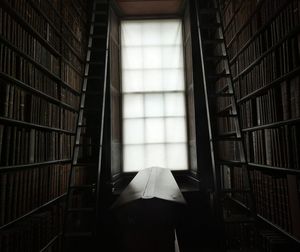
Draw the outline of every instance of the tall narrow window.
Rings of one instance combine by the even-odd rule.
[[[124,172],[136,171],[153,166],[165,167],[174,170],[185,170],[188,168],[187,153],[187,141],[185,95],[184,70],[183,57],[181,20],[149,20],[145,21],[123,21],[121,25],[122,65],[122,89],[123,111],[122,115],[123,119],[123,168]]]

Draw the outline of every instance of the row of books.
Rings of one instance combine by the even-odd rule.
[[[60,15],[59,10],[60,5],[58,0],[44,1],[36,0],[32,0],[28,2],[32,6],[37,7],[40,12],[52,23],[52,25],[58,29],[60,27],[61,23]]]
[[[48,69],[50,71],[57,76],[60,74],[59,69],[60,67],[58,58],[52,54],[32,35],[24,29],[2,9],[0,9],[0,17],[7,21],[3,23],[2,31],[0,26],[0,35],[7,41],[12,44],[22,52],[29,56],[32,59]],[[22,81],[28,73],[26,64],[31,62],[9,48],[3,48],[3,52],[1,58],[3,57],[3,65],[7,70],[5,72]],[[82,64],[79,60],[63,41],[63,50],[68,50],[62,54],[67,56],[67,61],[63,61],[62,67],[63,79],[70,86],[78,91],[80,90],[78,84],[81,81],[70,69],[69,63],[81,72],[82,70]],[[10,31],[15,25],[18,29]],[[84,48],[81,44],[76,47]],[[60,43],[59,37],[57,43]],[[15,59],[16,56],[19,59]],[[58,46],[57,49],[60,51]]]
[[[256,96],[251,99],[247,100],[240,104],[240,112],[241,124],[242,128],[250,128],[256,126],[263,125],[285,120],[294,119],[300,118],[300,95],[299,78],[298,76],[288,81],[285,81],[274,87],[267,90],[263,93],[258,96]]]
[[[232,22],[225,26],[225,39],[227,44],[231,43],[235,40],[239,40],[239,34],[242,34],[242,30],[249,29],[250,31],[248,39],[249,39],[262,27],[267,24],[271,19],[276,11],[282,8],[287,2],[292,2],[288,0],[277,0],[275,1],[268,0],[257,2],[258,1],[243,2],[239,10],[235,13],[227,13],[225,12],[222,18],[223,21],[230,20],[233,16],[224,16],[229,14],[234,15]],[[295,22],[299,21],[300,16],[297,12],[298,2],[294,0],[293,3],[291,3],[296,10],[294,14],[293,12]],[[240,49],[241,44],[236,46]],[[286,17],[288,19],[292,17]],[[241,39],[246,41],[247,39]]]
[[[294,243],[288,238],[278,232],[268,229],[264,228],[259,231],[259,234],[256,239],[255,242],[259,251],[278,252],[286,251],[288,248],[288,251],[293,252],[299,251],[298,250],[298,249]]]
[[[229,196],[237,200],[243,204],[248,207],[252,206],[251,199],[249,179],[247,168],[244,166],[231,166],[223,165],[221,168],[221,175],[222,187],[228,196]]]
[[[70,159],[72,150],[74,143],[74,136],[64,133],[43,131],[35,129],[25,128],[0,124],[0,162],[1,166],[28,164],[50,161],[65,159]]]
[[[296,245],[289,239],[283,235],[278,232],[265,227],[266,226],[256,226],[252,223],[243,223],[235,222],[237,223],[226,224],[225,228],[226,238],[226,248],[230,251],[241,251],[239,250],[248,251],[255,251],[280,252],[285,251],[294,252],[298,251]]]
[[[300,214],[299,190],[298,192],[299,184],[299,178],[295,175],[281,175],[271,174],[256,170],[251,170],[250,174],[253,186],[253,190],[256,203],[257,213],[294,236],[300,239],[299,212]]]
[[[229,22],[231,22],[234,14],[239,8],[242,1],[240,0],[235,1],[227,0],[223,0],[225,1],[220,1],[220,6],[223,11],[223,16],[222,14],[223,21],[222,19],[224,27],[228,27]]]
[[[35,95],[28,91],[25,91],[18,87],[13,84],[9,84],[4,82],[5,83],[0,83],[0,102],[0,116],[8,118],[54,128],[58,129],[60,128],[71,131],[75,131],[76,121],[77,116],[75,112],[71,111],[67,108],[61,108],[59,104],[52,103],[47,100]],[[75,96],[76,100],[74,99],[74,95],[71,94],[62,89],[62,94],[65,95],[60,97],[64,100],[68,102],[72,102],[76,109],[77,107],[78,109],[79,97]]]
[[[85,39],[84,37],[84,33],[83,31],[87,22],[87,16],[85,11],[81,13],[75,8],[75,4],[77,8],[81,8],[80,4],[76,3],[76,1],[66,0],[64,5],[62,9],[62,16],[64,21],[75,36],[78,41],[81,41]],[[79,14],[80,18],[77,18]]]
[[[300,169],[300,159],[299,155],[300,151],[299,147],[300,139],[299,128],[299,124],[294,125],[286,125],[274,128],[269,128],[245,133],[244,135],[247,155],[249,161],[253,163],[273,166],[294,169]]]
[[[228,54],[232,59],[239,51],[250,39],[254,40],[244,48],[246,48],[254,43],[256,46],[257,53],[261,54],[273,46],[286,36],[300,24],[300,20],[299,3],[298,1],[290,1],[286,6],[265,28],[260,34],[253,38],[254,34],[255,36],[262,26],[260,24],[262,23],[260,14],[256,14],[251,20],[240,32],[237,36],[235,40],[229,45],[228,50]]]
[[[61,117],[61,126],[60,128],[71,132],[75,132],[77,120],[77,112],[71,111],[67,109],[62,108],[61,111],[60,115]]]
[[[27,74],[26,71],[26,64],[22,64],[27,61],[32,62],[32,61],[36,62],[35,67],[42,69],[37,65],[40,64],[43,70],[45,68],[53,74],[54,74],[54,78],[59,76],[59,66],[60,66],[58,57],[55,56],[48,51],[37,42],[33,44],[35,54],[35,58],[31,58],[31,60],[24,60],[25,57],[8,46],[1,43],[0,45],[1,47],[0,55],[1,59],[1,64],[2,66],[0,70],[5,73],[15,78],[24,78],[23,76]],[[71,82],[70,85],[71,87]]]
[[[60,108],[59,104],[54,104],[38,96],[33,95],[31,92],[25,91],[18,87],[13,84],[4,84],[0,83],[0,98],[1,102],[0,107],[0,116],[8,118],[46,126],[56,128],[60,128]]]
[[[231,140],[225,140],[223,141],[221,140],[216,143],[216,150],[217,156],[220,160],[237,161],[242,161],[242,153],[241,151],[242,145],[241,141]]]
[[[73,171],[72,173],[71,184],[75,186],[78,186],[95,184],[97,176],[97,174],[95,174],[97,171],[97,169],[91,169],[84,166],[76,166]],[[90,171],[95,171],[94,174]]]
[[[77,94],[72,93],[74,92],[70,92],[68,88],[61,87],[61,91],[60,98],[61,102],[65,103],[71,106],[75,109],[78,109],[80,100],[80,96]]]
[[[67,83],[71,83],[73,88],[78,92],[80,92],[81,89],[82,79],[81,75],[71,67],[67,64],[63,62],[62,61],[61,78],[62,80]]]
[[[11,172],[4,172],[0,173],[1,188],[0,201],[0,226],[10,222],[11,221],[58,197],[63,194],[66,193],[68,184],[68,178],[70,170],[70,164],[61,165],[60,163],[56,165],[48,165],[40,167],[29,168],[18,170]]]
[[[61,51],[64,61],[70,64],[73,68],[77,70],[77,72],[82,73],[83,71],[83,66],[84,66],[81,59],[75,54],[74,53],[67,44],[63,42],[62,45],[62,53]]]
[[[282,54],[283,50],[281,50],[288,41],[287,41],[275,51],[273,51],[265,57],[253,67],[243,75],[239,78],[239,82],[236,81],[235,84],[237,94],[237,98],[239,99],[252,92],[271,83],[278,78],[284,75],[289,73],[295,69],[298,69],[300,61],[300,47],[299,45],[297,51],[293,50],[292,49],[293,53]],[[239,73],[238,69],[233,67],[232,70],[235,69],[235,76]],[[295,42],[296,37],[289,40]]]
[[[225,133],[236,131],[236,123],[234,118],[230,117],[219,117],[215,119],[217,120],[216,124],[216,132],[219,134],[217,135],[227,134]]]
[[[244,80],[250,82],[254,81],[253,79],[254,77],[256,82],[259,82],[255,85],[263,86],[269,83],[275,79],[288,73],[299,66],[300,58],[300,46],[298,43],[298,35],[288,38],[284,41],[278,46],[270,51],[261,59],[255,63],[256,68],[252,69],[248,72],[246,74],[251,76],[243,76]],[[260,40],[254,40],[243,52],[239,54],[236,60],[231,67],[233,77],[237,77],[240,72],[242,71],[255,61],[262,55],[260,52],[260,46],[256,43]],[[271,77],[270,75],[267,71],[271,71]],[[251,81],[248,79],[252,79]]]
[[[64,216],[64,208],[62,204],[56,204],[23,220],[23,221],[17,224],[12,227],[1,232],[0,237],[0,248],[1,252],[38,252],[42,250],[62,229],[63,222]],[[57,248],[58,244],[57,243],[53,245]]]
[[[84,36],[83,38],[80,30],[76,32],[80,34],[80,40],[76,38],[79,35],[75,35],[74,32],[70,31],[67,26],[62,25],[62,34],[64,34],[64,38],[65,42],[69,44],[73,49],[76,53],[77,57],[82,60],[84,60],[85,52],[85,48],[81,45],[86,45],[87,41]],[[79,24],[78,25],[79,27]]]

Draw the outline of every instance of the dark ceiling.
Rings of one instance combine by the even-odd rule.
[[[184,0],[115,0],[121,11],[124,16],[153,16],[174,15],[179,14]]]

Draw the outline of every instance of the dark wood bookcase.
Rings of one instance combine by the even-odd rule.
[[[3,0],[0,4],[0,251],[49,251],[58,251],[64,213],[64,199],[67,189],[76,125],[84,67],[88,30],[88,20],[89,1],[72,0]]]
[[[300,109],[300,0],[259,0],[255,1],[229,0],[220,0],[220,4],[226,44],[238,107],[244,143],[256,210],[256,216],[261,226],[258,237],[252,239],[261,250],[275,251],[275,244],[288,248],[290,243],[299,248],[300,244]],[[240,199],[235,199],[236,204],[248,208],[247,203]],[[242,176],[235,175],[231,179],[243,184]],[[222,110],[227,104],[217,104]],[[223,122],[224,128],[227,123]]]

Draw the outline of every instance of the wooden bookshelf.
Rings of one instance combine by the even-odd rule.
[[[291,242],[296,242],[299,250],[300,228],[300,194],[299,190],[300,180],[300,163],[299,159],[300,149],[300,88],[299,84],[300,50],[299,42],[300,36],[300,2],[295,0],[273,1],[269,0],[251,1],[241,1],[225,0],[220,2],[221,11],[230,66],[233,77],[235,95],[237,99],[238,108],[241,124],[243,137],[254,196],[257,215],[260,222],[265,223],[267,228],[279,233],[282,240],[282,246],[288,247]],[[243,201],[238,202],[248,207]],[[264,239],[268,236],[263,232]],[[271,249],[272,242],[268,241]],[[230,110],[226,113],[230,115]]]
[[[0,250],[7,248],[16,251],[20,251],[22,247],[35,251],[59,250],[60,237],[64,214],[64,199],[66,194],[71,164],[71,158],[75,137],[75,133],[84,69],[84,62],[87,46],[88,26],[88,1],[59,1],[19,0],[13,1],[5,0],[0,2],[0,206]]]

